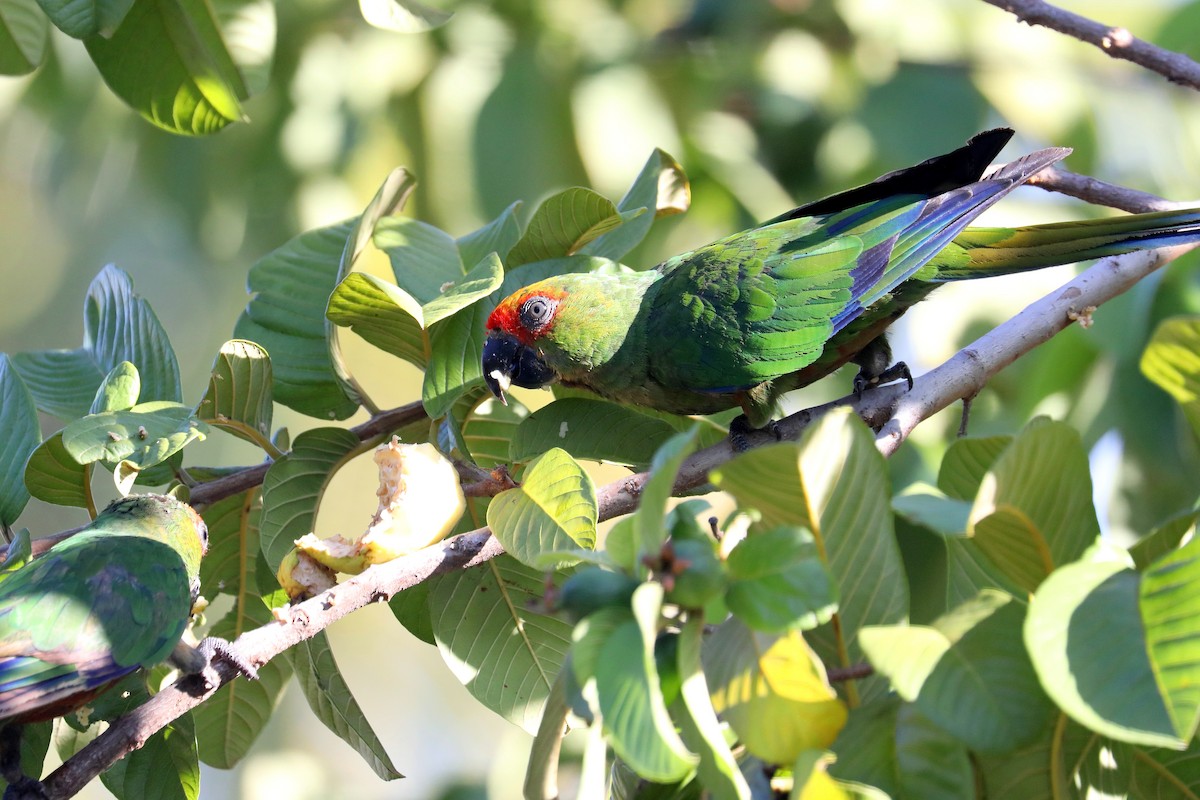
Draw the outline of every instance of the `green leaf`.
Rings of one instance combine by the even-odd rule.
[[[98,389],[89,412],[93,414],[109,411],[128,410],[136,404],[141,392],[140,376],[136,367],[130,362],[124,361],[117,365],[106,375]]]
[[[49,21],[35,0],[0,0],[0,75],[16,76],[26,74],[36,69],[45,60],[49,29]]]
[[[361,442],[352,432],[338,428],[319,428],[303,432],[297,437],[290,452],[269,467],[263,481],[262,496],[263,511],[260,526],[261,549],[272,572],[277,570],[284,556],[291,550],[295,539],[313,531],[313,523],[325,489],[338,468],[354,455]]]
[[[493,498],[487,509],[488,526],[507,552],[528,566],[543,569],[570,561],[566,556],[572,549],[594,550],[598,515],[595,487],[589,475],[565,450],[553,449],[531,462],[522,476],[521,486],[503,492]]]
[[[654,642],[663,599],[661,584],[650,582],[641,585],[635,590],[632,601],[634,616],[615,625],[590,628],[584,620],[576,645],[592,631],[593,640],[581,646],[593,652],[587,670],[594,685],[601,719],[610,744],[618,755],[646,780],[668,782],[681,779],[694,768],[696,760],[679,739],[664,703],[654,657]]]
[[[1200,518],[1200,510],[1193,510],[1177,515],[1161,525],[1153,531],[1140,539],[1129,549],[1129,555],[1133,560],[1135,568],[1142,571],[1156,559],[1176,549],[1184,537],[1190,535],[1195,536],[1197,522]]]
[[[337,326],[348,328],[374,346],[424,369],[428,365],[430,347],[429,338],[421,324],[422,310],[416,299],[380,278],[366,273],[351,272],[337,285],[330,297],[326,314],[328,319]]]
[[[1039,418],[1031,423],[995,461],[981,483],[971,511],[968,532],[983,553],[1007,576],[1025,591],[1032,591],[1056,566],[1076,560],[1100,533],[1092,498],[1092,487],[1087,457],[1078,434],[1067,425]]]
[[[30,456],[25,467],[24,482],[30,494],[38,499],[52,504],[86,508],[89,504],[88,468],[76,461],[63,445],[63,431],[58,431],[37,447]]]
[[[48,721],[23,724],[20,745],[20,761],[19,765],[22,773],[28,776],[42,776],[45,758],[49,750],[53,734],[53,721]],[[4,778],[0,775],[0,790],[6,789],[8,785]]]
[[[360,10],[365,20],[374,27],[399,33],[419,33],[444,25],[453,16],[452,12],[445,11],[428,6],[415,0],[359,0]]]
[[[136,405],[129,409],[88,415],[68,424],[62,433],[64,447],[77,462],[84,464],[100,461],[112,465],[125,461],[140,470],[164,462],[192,441],[205,439],[208,427],[193,415],[190,407],[174,402],[154,401]]]
[[[397,771],[355,699],[339,670],[326,636],[323,630],[311,638],[300,642],[291,652],[290,656],[298,682],[313,712],[322,723],[358,752],[375,773],[384,781],[405,777]]]
[[[134,294],[129,276],[111,264],[104,268],[90,284],[84,306],[84,346],[75,350],[50,350],[16,354],[13,358],[14,365],[34,397],[39,409],[65,420],[71,420],[87,414],[104,377],[123,361],[131,362],[137,369],[142,384],[140,398],[146,401],[158,400],[179,402],[181,398],[179,371],[174,352],[163,328],[147,302]]]
[[[1148,343],[1140,361],[1140,368],[1144,375],[1171,395],[1181,406],[1194,431],[1200,434],[1200,316],[1172,317],[1161,322]]]
[[[966,533],[971,507],[970,502],[949,497],[934,487],[918,483],[908,487],[892,500],[892,507],[895,512],[912,522],[945,537],[964,537]]]
[[[389,607],[396,619],[415,637],[429,644],[436,644],[428,600],[430,592],[429,581],[424,581],[395,594],[389,602]]]
[[[520,425],[529,413],[525,407],[511,397],[507,406],[494,399],[486,400],[462,422],[461,433],[468,451],[476,464],[487,470],[510,462],[511,441]]]
[[[621,224],[623,219],[611,201],[589,189],[575,187],[555,194],[543,201],[534,213],[523,236],[510,251],[506,264],[509,270],[522,264],[573,255],[580,252],[584,245]]]
[[[210,134],[245,118],[240,102],[249,96],[244,81],[225,44],[211,8],[205,0],[135,0],[123,21],[110,35],[86,35],[85,46],[100,73],[112,91],[152,123],[171,132],[192,135]]]
[[[854,708],[834,748],[838,759],[830,767],[830,774],[838,779],[879,789],[889,797],[953,800],[975,796],[971,765],[966,748],[952,736],[939,728],[926,718],[912,704],[902,704],[893,696]]]
[[[130,10],[134,0],[41,0],[41,8],[54,25],[68,35],[78,39],[97,34],[111,36]]]
[[[734,616],[720,625],[706,643],[703,653],[704,670],[716,712],[728,722],[750,753],[770,763],[791,763],[805,750],[827,748],[832,744],[846,721],[846,709],[828,682],[822,665],[798,631],[793,630],[779,636],[754,632]]]
[[[196,728],[191,712],[186,712],[149,737],[142,746],[116,763],[100,776],[104,785],[119,798],[133,800],[137,798],[160,798],[164,800],[197,800],[200,788],[200,773],[196,741]]]
[[[422,306],[423,324],[427,327],[458,312],[484,298],[501,286],[503,279],[503,267],[498,256],[493,252],[482,258],[468,273],[444,284],[441,293]]]
[[[565,398],[554,401],[530,415],[517,429],[510,446],[509,459],[516,462],[525,461],[554,447],[560,447],[578,458],[635,466],[649,465],[656,449],[676,433],[676,429],[663,420],[605,400],[584,398]]]
[[[274,4],[263,0],[213,0],[212,5],[230,55],[240,71],[249,96],[260,94],[268,88],[272,71],[276,44],[276,12]]]
[[[390,259],[397,286],[421,305],[428,303],[443,293],[446,284],[458,281],[466,271],[454,238],[435,226],[407,217],[390,216],[380,219],[373,232],[372,241],[375,246],[386,253]]]
[[[32,546],[29,532],[27,528],[22,528],[14,533],[5,550],[3,560],[0,564],[0,581],[6,579],[29,562],[32,557]]]
[[[212,367],[207,391],[197,407],[196,414],[200,419],[250,442],[261,445],[270,441],[273,408],[271,388],[273,381],[270,357],[264,349],[254,342],[234,339],[224,343]]]
[[[970,749],[983,752],[1000,752],[1014,749],[1037,738],[1053,709],[1040,687],[1021,638],[1026,609],[1009,596],[997,591],[987,591],[939,619],[931,626],[867,626],[861,634],[864,649],[873,666],[888,677],[902,698],[916,703],[922,714],[962,741]]]
[[[341,255],[356,224],[352,221],[309,231],[291,240],[262,258],[251,267],[248,279],[249,291],[254,295],[234,327],[234,337],[255,342],[270,354],[274,380],[273,393],[275,401],[307,415],[327,419],[346,419],[358,408],[357,399],[350,394],[336,373],[325,326],[325,314],[330,295],[336,284]]]
[[[245,614],[247,605],[259,604],[255,582],[255,570],[261,557],[258,528],[261,505],[258,500],[258,488],[212,502],[204,510],[202,515],[208,528],[208,551],[201,562],[200,575],[202,592],[210,601],[221,593],[235,598],[235,612]],[[273,584],[260,589],[265,592],[275,588]]]
[[[546,588],[544,574],[505,554],[483,565],[433,578],[429,599],[436,642],[450,670],[481,703],[532,734],[536,732],[544,704],[570,644],[571,627],[566,621],[532,611],[531,606],[542,603]]]
[[[13,524],[25,508],[30,496],[24,482],[25,464],[42,440],[33,396],[26,387],[7,354],[0,352],[0,527],[7,527]]]
[[[690,615],[681,630],[678,648],[678,666],[681,678],[680,701],[672,705],[673,716],[679,724],[685,745],[699,754],[698,770],[701,781],[715,800],[750,800],[750,788],[740,770],[721,729],[721,725],[713,708],[701,661],[701,650],[704,634],[704,621],[701,615]]]
[[[246,756],[268,723],[292,674],[291,660],[285,657],[273,659],[258,668],[258,680],[252,681],[241,678],[226,683],[215,693],[192,711],[195,721],[200,760],[213,767],[230,770]],[[270,611],[257,596],[250,596],[241,608],[235,608],[214,624],[208,633],[232,641],[245,631],[265,625],[273,621]]]
[[[518,201],[511,204],[494,220],[478,230],[458,238],[456,242],[461,259],[464,264],[477,264],[491,253],[496,253],[502,262],[506,261],[509,252],[520,238],[521,234],[520,226],[516,218],[516,213],[522,204]]]
[[[785,443],[759,448],[735,458],[710,475],[715,484],[734,495],[742,509],[758,509],[764,529],[790,524],[811,530],[839,593],[838,626],[823,626],[809,634],[809,642],[825,663],[846,667],[863,660],[857,640],[858,631],[867,624],[897,624],[907,618],[908,590],[889,505],[890,485],[885,461],[875,446],[873,433],[849,411],[828,414],[806,431],[799,444]],[[886,691],[885,681],[873,678],[853,682],[868,696]]]
[[[1063,710],[1086,727],[1121,741],[1180,749],[1194,736],[1200,711],[1200,696],[1191,677],[1200,667],[1200,620],[1194,614],[1200,578],[1200,541],[1195,541],[1159,559],[1139,575],[1122,554],[1077,562],[1056,570],[1034,594],[1025,628],[1025,642],[1044,688]]]
[[[643,209],[650,213],[642,213],[609,232],[603,234],[583,247],[581,252],[618,261],[641,242],[656,218],[685,212],[690,205],[690,188],[684,171],[674,158],[661,149],[655,149],[628,191],[616,207],[622,214]]]
[[[985,437],[963,437],[955,440],[948,449],[943,459],[939,472],[937,483],[939,489],[952,499],[967,501],[973,501],[986,474],[1000,455],[1015,440],[1012,435]]]
[[[696,449],[697,425],[687,431],[675,435],[659,448],[652,460],[649,476],[642,489],[639,506],[632,518],[632,532],[638,556],[657,556],[667,538],[668,533],[665,524],[668,501],[671,497],[677,473],[684,460]]]
[[[752,629],[769,632],[781,632],[793,626],[806,630],[828,622],[836,609],[836,590],[818,554],[811,534],[797,527],[781,527],[766,532],[750,534],[730,552],[727,563],[731,580],[725,599],[728,609]]]

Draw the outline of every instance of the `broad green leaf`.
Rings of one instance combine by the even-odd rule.
[[[505,262],[509,252],[520,238],[521,232],[516,214],[522,204],[518,201],[508,206],[497,218],[480,229],[460,237],[456,241],[460,256],[464,264],[477,264],[490,253],[496,253],[502,262]]]
[[[207,391],[197,407],[196,414],[201,419],[255,444],[270,441],[273,406],[271,389],[273,380],[270,357],[264,349],[254,342],[234,339],[224,343],[212,367]]]
[[[1190,534],[1194,537],[1197,523],[1200,518],[1200,510],[1192,510],[1173,517],[1150,533],[1140,539],[1128,550],[1136,569],[1143,570],[1158,558],[1176,549],[1182,539]]]
[[[3,560],[0,564],[0,581],[4,580],[23,567],[32,557],[32,547],[30,534],[27,528],[21,528],[15,532],[5,548]]]
[[[313,712],[322,723],[358,752],[375,773],[384,781],[405,777],[397,771],[354,697],[339,670],[326,636],[323,630],[310,639],[302,641],[289,652],[297,680]]]
[[[59,431],[49,437],[32,452],[25,467],[24,483],[31,496],[48,503],[85,508],[89,506],[89,469],[74,459],[63,444],[63,432]]]
[[[422,308],[423,326],[428,327],[452,315],[487,296],[501,286],[503,279],[503,267],[498,256],[492,253],[485,256],[466,274],[444,284],[441,293],[425,304]]]
[[[258,487],[214,502],[205,508],[202,515],[208,528],[208,550],[201,563],[200,574],[202,594],[211,601],[219,594],[231,595],[235,600],[235,613],[246,613],[245,606],[258,603],[254,572],[261,557],[258,526],[261,509]],[[273,583],[260,589],[265,592],[275,588]]]
[[[940,466],[937,483],[938,488],[950,498],[965,501],[973,501],[984,477],[998,457],[1013,442],[1014,436],[1005,435],[986,437],[965,437],[957,439],[948,448]]]
[[[648,212],[631,219],[613,230],[603,234],[583,247],[581,253],[619,260],[640,243],[656,218],[685,212],[690,205],[690,188],[684,171],[674,158],[661,149],[655,149],[628,191],[616,207],[618,212],[626,213],[644,209]]]
[[[825,752],[817,749],[803,752],[792,765],[793,785],[787,800],[805,800],[805,798],[819,798],[819,800],[851,800],[852,793],[830,777],[826,768],[834,759]]]
[[[451,671],[481,703],[532,734],[536,732],[544,704],[570,644],[572,626],[565,621],[533,611],[532,606],[543,604],[546,587],[544,572],[526,566],[510,556],[503,555],[483,565],[437,577],[431,580],[429,603],[437,645]]]
[[[200,773],[196,739],[196,726],[191,712],[186,712],[149,737],[142,746],[119,761],[102,774],[101,778],[106,787],[120,798],[160,798],[164,800],[197,800],[200,790]]]
[[[324,491],[337,469],[354,455],[361,442],[352,432],[338,428],[318,428],[301,433],[296,439],[290,452],[270,466],[264,478],[262,488],[263,511],[259,531],[262,552],[272,573],[277,570],[284,556],[291,550],[295,539],[313,531],[313,524]]]
[[[396,619],[411,633],[417,638],[429,644],[436,644],[431,617],[431,611],[428,600],[430,592],[429,581],[424,581],[397,593],[389,600],[389,607]]]
[[[453,16],[452,12],[434,8],[414,0],[359,0],[360,10],[365,20],[374,27],[398,33],[419,33],[438,27],[446,23]]]
[[[1191,740],[1200,722],[1200,655],[1200,540],[1193,538],[1184,546],[1154,561],[1140,576],[1138,603],[1145,632],[1146,645],[1160,693],[1164,699],[1175,730],[1184,742]]]
[[[461,434],[471,457],[479,466],[488,469],[510,462],[511,441],[529,412],[525,407],[511,397],[507,405],[501,404],[498,400],[488,399],[467,417],[461,426]]]
[[[205,764],[222,769],[231,769],[245,757],[269,721],[292,674],[291,659],[285,657],[273,659],[258,668],[258,680],[252,681],[241,678],[226,683],[211,697],[193,710],[200,758]],[[232,641],[246,631],[272,622],[273,618],[268,608],[257,596],[251,596],[241,609],[235,608],[214,624],[208,634]]]
[[[599,639],[588,644],[595,651],[589,671],[594,685],[601,719],[611,745],[619,757],[644,778],[658,783],[680,780],[695,767],[696,759],[680,741],[664,703],[654,657],[654,644],[662,603],[662,586],[648,581],[635,590],[632,602],[634,616],[607,629]]]
[[[249,270],[248,287],[253,296],[235,325],[234,337],[255,342],[270,354],[274,378],[273,395],[275,400],[299,412],[319,418],[346,419],[359,407],[356,398],[350,395],[335,370],[326,329],[325,314],[330,295],[336,285],[341,256],[355,225],[355,220],[309,231],[296,237],[257,261]]]
[[[63,446],[72,457],[81,464],[101,461],[111,465],[126,461],[141,470],[163,462],[192,441],[205,439],[208,426],[193,416],[191,408],[175,402],[155,401],[136,405],[129,409],[88,415],[68,424],[62,433]]]
[[[846,709],[827,680],[824,669],[799,632],[794,630],[782,635],[755,633],[734,616],[719,626],[706,643],[703,653],[704,671],[712,696],[713,707],[731,726],[750,753],[770,763],[792,763],[804,750],[828,748],[846,722]]]
[[[130,362],[124,361],[117,365],[106,375],[98,389],[89,412],[93,414],[109,411],[116,411],[129,409],[137,403],[141,392],[141,379],[136,367]]]
[[[1181,749],[1195,732],[1197,700],[1191,676],[1200,657],[1200,621],[1188,615],[1200,579],[1194,562],[1198,541],[1155,562],[1142,577],[1123,559],[1079,561],[1058,569],[1042,583],[1032,600],[1024,631],[1026,645],[1042,684],[1053,700],[1076,721],[1103,735],[1132,743]]]
[[[17,372],[7,354],[0,352],[0,527],[7,527],[13,524],[25,508],[30,496],[24,481],[27,461],[42,441],[34,399]]]
[[[16,76],[26,74],[36,69],[45,60],[49,29],[49,21],[36,0],[0,0],[0,75]]]
[[[953,610],[930,626],[867,626],[861,633],[864,650],[873,666],[888,677],[901,697],[916,704],[922,713],[974,751],[1003,752],[1031,742],[1043,728],[1052,708],[1040,687],[1021,638],[1026,609],[1009,596],[995,591],[986,591],[973,600]]]
[[[399,167],[392,170],[382,183],[361,215],[349,222],[350,228],[339,263],[338,280],[344,279],[350,272],[357,260],[372,240],[376,226],[383,220],[400,213],[415,189],[417,184],[416,178],[403,167]]]
[[[642,488],[639,506],[633,517],[633,535],[637,556],[657,556],[667,538],[665,522],[668,501],[671,497],[677,474],[682,463],[696,449],[697,429],[694,425],[689,431],[675,435],[659,448],[652,460],[649,477]]]
[[[972,771],[966,748],[956,739],[922,716],[914,706],[902,703],[894,696],[881,698],[852,710],[846,725],[833,748],[837,756],[829,771],[837,779],[882,790],[887,797],[938,800],[956,800],[975,796]]]
[[[562,563],[568,551],[579,549],[594,550],[598,510],[594,484],[585,470],[564,450],[553,449],[531,462],[523,474],[520,486],[501,493],[493,498],[487,509],[488,526],[507,552],[530,567],[545,568]]]
[[[577,254],[589,242],[620,225],[623,220],[617,209],[609,200],[589,189],[575,187],[555,194],[543,201],[534,213],[523,236],[510,251],[506,263],[508,269],[530,262],[542,261]]]
[[[685,744],[699,755],[698,771],[701,781],[715,800],[750,800],[750,789],[722,733],[721,725],[713,708],[710,693],[701,662],[704,621],[700,615],[691,615],[684,624],[680,634],[677,656],[681,681],[680,700],[672,705],[673,717],[680,726]]]
[[[949,497],[936,488],[925,484],[914,484],[895,497],[892,502],[893,511],[914,523],[920,525],[944,537],[963,537],[966,533],[971,507],[970,502]]]
[[[577,458],[636,466],[648,465],[656,450],[677,431],[667,422],[628,407],[598,399],[565,398],[554,401],[530,415],[517,429],[510,445],[509,459],[515,462],[525,461],[554,447],[560,447]]]
[[[337,285],[329,298],[327,317],[335,325],[348,328],[374,346],[422,368],[428,364],[430,344],[427,332],[422,329],[420,304],[415,299],[397,287],[375,276],[366,273],[352,272]]]
[[[710,475],[715,484],[733,494],[741,508],[759,510],[764,528],[795,524],[812,532],[839,593],[838,626],[824,626],[808,634],[810,644],[826,664],[846,667],[864,660],[856,636],[864,625],[901,623],[907,618],[908,590],[889,505],[890,484],[884,459],[875,447],[873,433],[849,412],[830,413],[806,431],[799,444],[783,443],[753,450],[735,458]],[[854,682],[866,696],[886,691],[885,681],[874,678]]]
[[[508,270],[500,287],[487,298],[440,322],[431,330],[432,350],[422,389],[422,399],[429,416],[433,418],[442,417],[467,390],[483,384],[481,366],[486,321],[491,312],[500,301],[521,287],[554,275],[581,272],[592,272],[612,270],[619,268],[611,261],[574,255]]]
[[[133,0],[41,0],[40,4],[44,12],[55,26],[68,35],[78,39],[97,34],[111,36],[129,11],[133,4]]]
[[[65,420],[72,420],[87,414],[103,378],[122,361],[129,361],[136,367],[141,381],[140,399],[144,401],[160,400],[177,402],[181,400],[179,369],[168,337],[148,303],[134,293],[129,275],[110,264],[104,268],[90,284],[84,306],[84,345],[76,350],[52,350],[22,353],[13,356],[13,363],[33,395],[39,409]]]
[[[829,621],[836,609],[836,589],[817,552],[812,535],[797,527],[781,527],[770,531],[750,534],[731,551],[727,560],[730,581],[725,600],[730,611],[752,629],[769,632],[781,632],[793,626],[806,630]]]
[[[460,280],[466,271],[454,238],[435,226],[409,217],[390,216],[379,219],[371,239],[375,246],[386,253],[390,259],[397,286],[421,305],[428,303],[443,293],[447,284]]]
[[[946,539],[947,553],[947,579],[945,608],[950,609],[970,600],[984,589],[996,588],[1014,596],[1022,596],[1027,594],[987,558],[972,539],[965,538]]]
[[[532,743],[523,786],[525,797],[540,798],[555,798],[559,796],[557,779],[559,755],[567,726],[570,704],[567,697],[567,685],[573,674],[569,654],[567,662],[558,674],[548,696],[539,727]]]
[[[1200,317],[1187,316],[1170,318],[1161,322],[1148,343],[1140,361],[1140,368],[1144,375],[1171,395],[1181,406],[1194,431],[1200,434]]]
[[[150,122],[171,132],[192,135],[212,134],[230,123],[245,120],[240,102],[248,97],[245,83],[225,44],[210,5],[204,0],[135,0],[124,19],[109,37],[89,34],[84,40],[90,56],[110,89]]]
[[[49,721],[24,724],[21,729],[20,754],[20,767],[22,774],[30,776],[42,776],[44,764],[52,739],[54,722]],[[8,785],[4,778],[0,775],[0,790],[6,789]]]
[[[971,511],[968,532],[984,554],[1022,589],[1032,592],[1055,567],[1078,559],[1100,532],[1092,498],[1092,487],[1087,457],[1078,434],[1066,424],[1036,419],[996,459],[982,480]]]

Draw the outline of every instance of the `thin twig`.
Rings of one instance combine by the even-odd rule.
[[[1026,184],[1046,190],[1064,194],[1092,204],[1106,206],[1133,213],[1171,210],[1196,206],[1196,202],[1171,202],[1150,193],[1110,183],[1091,177],[1068,171],[1057,166],[1052,166],[1034,175]]]
[[[983,0],[988,3],[1011,13],[1026,24],[1042,26],[1094,45],[1112,57],[1132,62],[1161,75],[1174,83],[1200,90],[1200,64],[1183,54],[1161,48],[1134,36],[1126,28],[1109,26],[1038,0]]]

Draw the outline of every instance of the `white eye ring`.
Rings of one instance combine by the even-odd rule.
[[[552,300],[541,296],[535,296],[526,300],[521,306],[519,313],[521,323],[529,330],[536,330],[545,326],[553,316],[555,305]]]

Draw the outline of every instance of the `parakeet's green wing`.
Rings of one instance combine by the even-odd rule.
[[[881,300],[947,246],[975,217],[1033,174],[1063,157],[1069,151],[1053,148],[1026,155],[983,179],[931,197],[908,194],[883,198],[818,217],[790,219],[734,236],[662,264],[647,321],[652,354],[651,377],[667,388],[679,387],[720,393],[744,389],[802,369],[817,359],[828,340],[874,303]]]
[[[78,534],[0,584],[0,719],[56,704],[71,696],[99,688],[142,666],[150,666],[165,660],[183,633],[191,612],[190,582],[181,556],[166,544],[139,536],[97,532]]]

